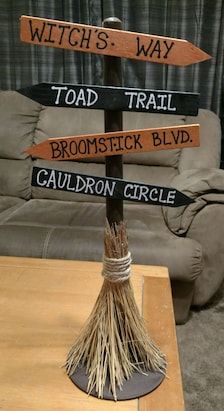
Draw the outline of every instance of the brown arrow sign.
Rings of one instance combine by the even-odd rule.
[[[159,128],[153,128],[136,130],[112,132],[100,134],[93,134],[54,138],[46,140],[37,145],[27,149],[26,152],[34,157],[51,160],[77,160],[85,158],[103,157],[108,156],[124,154],[163,150],[180,148],[193,147],[199,146],[199,124],[193,125],[178,126]]]
[[[210,59],[209,55],[191,43],[185,40],[173,38],[125,31],[94,26],[79,24],[56,20],[39,18],[30,16],[21,16],[21,26],[20,35],[21,41],[46,46],[85,52],[142,60],[153,62],[180,66],[184,66]]]

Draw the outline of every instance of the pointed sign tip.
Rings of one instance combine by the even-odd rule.
[[[187,66],[195,63],[199,63],[212,59],[212,56],[210,55],[206,52],[193,44],[194,43],[189,42],[188,43],[190,46],[190,53],[191,57],[185,65]]]
[[[212,56],[207,53],[203,51],[202,52],[201,58],[200,62],[206,61],[212,59]]]
[[[23,150],[23,153],[31,155],[30,154],[30,148],[26,148],[28,149]]]
[[[30,155],[28,156],[36,157],[36,152],[35,147],[30,147],[26,148],[23,152],[24,153]]]

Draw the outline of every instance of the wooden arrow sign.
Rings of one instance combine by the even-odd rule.
[[[150,204],[161,205],[166,205],[172,207],[180,206],[194,202],[195,201],[184,194],[173,188],[170,188],[122,180],[109,177],[102,177],[92,176],[39,167],[34,167],[32,174],[32,186],[65,191],[76,193],[105,197],[124,200],[141,202]]]
[[[144,89],[105,86],[79,85],[52,83],[43,83],[28,87],[18,90],[18,92],[45,106],[84,108],[127,111],[163,113],[164,114],[197,115],[199,106],[199,94],[195,93]]]
[[[77,51],[94,53],[147,61],[180,66],[184,66],[195,63],[198,63],[211,58],[207,53],[185,40],[125,31],[80,24],[29,16],[21,16],[21,30],[20,35],[21,41],[41,45]]]
[[[199,124],[187,125],[159,128],[113,132],[100,134],[92,134],[58,138],[51,138],[27,149],[25,152],[34,157],[50,160],[77,160],[87,158],[101,157],[124,154],[171,149],[191,147],[199,146]]]

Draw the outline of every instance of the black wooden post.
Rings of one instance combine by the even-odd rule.
[[[118,57],[104,56],[104,85],[111,86],[122,86],[122,74],[121,59]],[[118,223],[123,220],[123,200],[119,200],[108,198],[106,200],[106,216],[111,226],[114,223]],[[118,155],[114,156],[109,156],[105,158],[106,172],[106,176],[111,177],[119,178],[123,179],[123,162],[122,155]],[[105,110],[104,118],[105,124],[105,132],[118,131],[123,129],[122,118],[122,111],[117,111]],[[112,17],[104,20],[103,25],[105,28],[118,29],[122,29],[122,23],[118,18]]]

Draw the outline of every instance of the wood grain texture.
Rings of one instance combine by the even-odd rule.
[[[134,153],[149,152],[174,149],[179,148],[196,147],[200,145],[199,136],[199,124],[185,125],[169,127],[144,129],[123,131],[117,131],[105,133],[83,135],[63,137],[50,138],[38,144],[26,149],[26,153],[34,157],[50,160],[77,160],[85,158],[89,158],[104,157],[125,154]]]
[[[191,64],[200,62],[211,58],[207,53],[185,40],[139,33],[123,31],[62,21],[28,16],[21,16],[20,40],[26,42],[46,46],[72,50],[74,51],[89,52],[98,54],[109,55],[165,64],[184,66]]]
[[[42,409],[46,411],[118,411],[133,411],[142,410],[164,411],[169,410],[184,411],[183,397],[170,289],[167,269],[163,267],[141,266],[133,265],[133,274],[132,278],[137,304],[141,310],[142,304],[142,289],[144,281],[144,299],[143,303],[144,315],[148,324],[150,334],[166,354],[169,365],[168,369],[169,379],[165,380],[159,388],[149,395],[139,400],[126,401],[117,403],[89,397],[73,385],[61,367],[65,360],[67,352],[91,310],[95,301],[102,283],[100,272],[103,264],[77,261],[45,260],[10,257],[0,257],[0,322],[1,326],[0,343],[0,382],[1,386],[0,395],[0,404],[4,411],[38,411]]]

